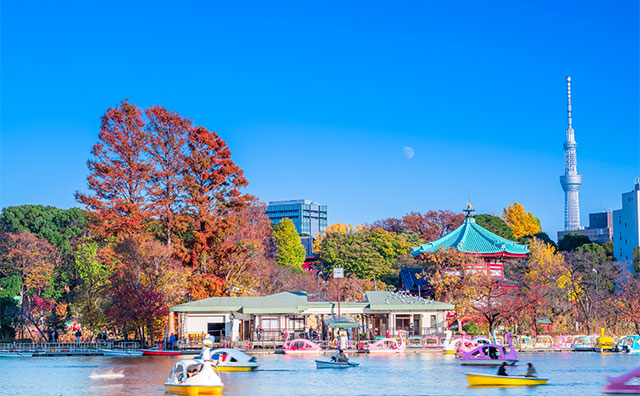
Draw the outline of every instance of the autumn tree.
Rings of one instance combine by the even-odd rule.
[[[515,238],[519,238],[523,236],[536,234],[542,231],[540,225],[540,221],[529,212],[526,212],[523,206],[517,202],[504,208],[504,217],[505,221],[513,231]]]
[[[243,295],[252,293],[256,288],[261,280],[255,276],[257,268],[269,265],[272,253],[272,230],[270,221],[266,215],[266,205],[255,198],[253,198],[249,205],[236,212],[229,215],[230,230],[221,247],[227,252],[221,263],[219,271],[220,276],[224,278],[224,283],[227,295]]]
[[[40,296],[50,284],[54,271],[55,266],[59,258],[57,250],[45,240],[27,232],[17,234],[0,234],[0,274],[4,277],[14,277],[20,284],[18,290],[20,301],[20,313],[21,323],[30,322],[44,337],[45,335],[38,323],[34,318],[34,311],[37,307],[35,303]]]
[[[620,292],[615,301],[615,305],[617,312],[621,319],[625,320],[634,325],[636,334],[640,334],[640,276],[634,276],[628,271],[620,284]]]
[[[402,220],[404,225],[404,230],[408,232],[413,232],[419,235],[424,242],[429,242],[442,237],[461,225],[465,217],[463,214],[456,214],[447,210],[430,210],[424,213],[411,212],[403,216]]]
[[[148,136],[148,142],[146,149],[150,160],[149,185],[148,190],[149,208],[160,221],[162,227],[160,233],[165,244],[171,245],[181,219],[180,215],[184,209],[183,176],[185,165],[184,160],[186,156],[186,142],[189,131],[192,127],[192,121],[182,117],[176,112],[171,112],[161,106],[153,106],[144,111],[147,117],[146,129]]]
[[[94,146],[92,152],[93,158],[88,161],[89,172],[88,185],[93,195],[76,192],[76,199],[85,205],[92,220],[92,230],[96,235],[106,238],[122,238],[140,232],[151,215],[148,209],[145,194],[146,187],[150,176],[150,165],[145,151],[148,144],[148,136],[144,129],[144,124],[141,111],[134,105],[125,100],[118,106],[108,109],[102,119],[98,142]]]
[[[168,314],[169,306],[179,302],[185,289],[188,273],[173,257],[171,249],[159,242],[146,237],[126,238],[114,246],[114,268],[108,289],[109,301],[105,309],[105,314],[118,326],[122,328],[124,334],[133,329],[145,340],[147,336],[153,337],[158,329],[156,325],[156,320]]]
[[[273,237],[277,251],[276,259],[279,264],[286,267],[291,268],[297,271],[302,271],[302,265],[304,262],[306,255],[306,251],[295,228],[295,226],[292,220],[286,218],[281,220],[279,224],[274,228]]]
[[[239,189],[247,185],[247,181],[243,176],[243,171],[231,160],[231,152],[226,144],[215,132],[211,132],[202,127],[190,128],[187,140],[188,153],[184,157],[185,167],[182,174],[186,208],[186,213],[189,217],[193,235],[193,239],[189,247],[189,256],[187,260],[197,273],[216,273],[216,267],[225,251],[220,247],[230,230],[228,215],[245,207],[251,198],[248,194],[242,194]]]

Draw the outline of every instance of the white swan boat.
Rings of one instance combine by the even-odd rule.
[[[197,360],[191,359],[181,360],[175,364],[167,381],[164,385],[167,393],[181,395],[221,395],[224,386],[219,375],[212,365],[211,356],[211,348],[213,345],[211,341],[206,339],[203,344],[202,360]]]

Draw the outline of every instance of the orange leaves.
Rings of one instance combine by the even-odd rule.
[[[17,275],[21,280],[23,284],[22,289],[24,293],[39,293],[46,288],[49,284],[53,275],[55,265],[59,258],[56,249],[45,240],[37,237],[29,233],[20,233],[18,234],[7,234],[3,235],[2,252],[2,258],[0,261],[0,273],[5,276]]]
[[[226,291],[224,280],[216,275],[210,274],[194,274],[189,279],[188,293],[195,300],[197,300],[216,296],[226,296],[225,290]]]

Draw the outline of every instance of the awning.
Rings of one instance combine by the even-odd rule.
[[[329,323],[329,327],[332,328],[355,328],[359,327],[359,323],[355,322],[332,322],[334,323]]]

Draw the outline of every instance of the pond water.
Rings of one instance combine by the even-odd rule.
[[[225,396],[246,395],[293,395],[297,396],[330,395],[465,395],[473,396],[492,395],[581,395],[599,395],[605,382],[604,377],[618,375],[640,364],[640,356],[624,354],[584,353],[521,353],[519,365],[508,369],[511,374],[524,373],[526,362],[533,362],[540,376],[549,378],[549,385],[536,387],[491,388],[469,388],[463,372],[476,372],[495,373],[498,368],[462,367],[454,357],[437,354],[350,355],[351,361],[360,363],[360,367],[341,370],[316,370],[314,359],[328,359],[328,356],[257,355],[260,366],[258,371],[222,373]],[[164,395],[163,385],[173,365],[181,357],[143,357],[125,358],[103,357],[39,357],[19,359],[0,359],[2,378],[0,382],[0,395],[40,395],[44,396],[73,395],[158,395]]]

